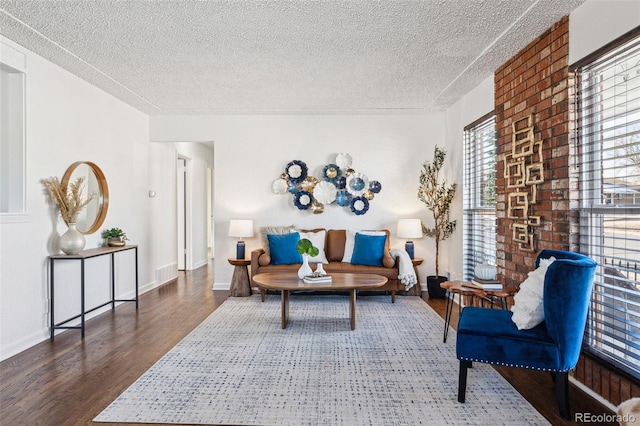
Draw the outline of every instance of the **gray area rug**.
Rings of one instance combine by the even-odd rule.
[[[280,296],[270,294],[264,303],[255,295],[248,298],[229,298],[208,318],[153,366],[94,420],[100,422],[171,423],[237,425],[540,425],[549,423],[489,365],[475,364],[468,377],[467,403],[457,403],[458,362],[455,356],[455,331],[451,330],[447,343],[442,343],[444,321],[419,297],[398,297],[393,305],[388,296],[359,296],[357,302],[357,323],[355,331],[350,331],[348,296],[330,295],[292,295],[290,303],[290,322],[286,330],[280,328]]]

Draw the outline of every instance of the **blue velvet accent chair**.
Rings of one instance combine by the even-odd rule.
[[[465,307],[461,313],[457,332],[456,353],[460,362],[458,396],[458,402],[465,403],[467,370],[476,362],[530,369],[550,372],[554,381],[555,394],[561,416],[570,420],[568,397],[568,374],[577,364],[581,348],[596,267],[596,262],[586,256],[571,252],[552,250],[541,250],[534,265],[538,267],[541,259],[556,257],[555,261],[549,265],[544,279],[543,305],[545,318],[542,323],[529,330],[519,330],[511,319],[512,311],[471,307]]]

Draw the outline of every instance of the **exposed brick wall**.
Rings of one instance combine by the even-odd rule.
[[[497,179],[497,254],[499,271],[507,284],[516,285],[524,281],[528,272],[534,268],[534,263],[538,250],[545,248],[567,250],[571,248],[572,221],[577,218],[571,212],[570,190],[572,178],[570,174],[570,120],[569,115],[571,78],[568,66],[568,17],[565,17],[531,43],[495,72],[495,99],[496,127],[498,138]],[[519,248],[519,243],[512,240],[512,226],[515,221],[507,216],[508,194],[518,190],[508,187],[504,175],[504,156],[512,150],[512,123],[528,116],[533,115],[534,141],[542,141],[543,152],[544,182],[536,185],[536,203],[529,206],[529,215],[541,216],[541,227],[534,228],[534,251],[526,251]]]
[[[573,77],[568,68],[568,17],[565,17],[523,49],[495,72],[495,107],[498,142],[497,173],[497,243],[498,272],[506,284],[517,285],[525,280],[528,272],[534,269],[534,261],[539,251],[544,248],[563,250],[579,251],[578,230],[578,191],[577,171],[573,164],[574,148],[572,144],[573,86]],[[508,188],[504,175],[504,156],[512,150],[512,123],[526,117],[533,114],[534,140],[543,142],[544,182],[537,185],[537,203],[529,207],[529,215],[541,216],[541,226],[534,228],[535,251],[524,251],[519,248],[519,243],[512,240],[512,225],[515,220],[507,217],[508,194],[515,189]],[[582,355],[573,375],[578,380],[615,405],[631,397],[640,397],[640,386],[628,379],[608,369],[593,359]]]
[[[603,366],[596,360],[585,356],[581,356],[573,374],[576,379],[613,404],[617,406],[622,402],[634,397],[640,397],[640,386],[639,384],[619,375]]]

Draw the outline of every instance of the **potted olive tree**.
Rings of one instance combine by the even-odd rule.
[[[439,276],[439,250],[440,242],[448,238],[454,231],[456,227],[456,221],[449,221],[449,210],[455,195],[457,185],[454,183],[449,185],[445,180],[439,181],[439,173],[443,165],[447,152],[437,146],[435,146],[433,162],[425,161],[420,174],[419,182],[418,197],[432,213],[434,223],[432,228],[428,228],[423,223],[423,234],[435,239],[435,276],[427,276],[427,286],[429,297],[440,298],[445,297],[446,291],[439,286],[441,282],[447,281],[447,277]]]

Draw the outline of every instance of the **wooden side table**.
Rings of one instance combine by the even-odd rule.
[[[245,297],[251,295],[251,289],[247,265],[251,264],[251,259],[235,259],[229,258],[228,262],[235,267],[234,270],[230,286],[230,297]]]
[[[508,308],[507,299],[517,293],[518,288],[514,287],[507,287],[503,285],[502,289],[498,290],[484,290],[463,285],[466,281],[448,281],[440,284],[441,288],[447,289],[447,303],[445,317],[445,324],[443,336],[443,342],[446,343],[447,336],[454,302],[455,294],[458,294],[459,314],[460,314],[463,296],[469,296],[472,305],[474,300],[477,297],[483,300],[496,298],[500,300],[500,305],[503,310]]]
[[[405,292],[405,295],[410,296],[421,296],[421,290],[418,271],[417,271],[416,267],[422,264],[424,260],[425,259],[419,258],[413,258],[412,262],[416,276],[417,281],[415,285]]]

